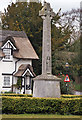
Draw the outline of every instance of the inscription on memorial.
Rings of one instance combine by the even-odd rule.
[[[49,69],[50,71],[50,63],[51,59],[50,61],[50,56],[47,56],[46,63],[46,69],[47,73],[50,73]]]

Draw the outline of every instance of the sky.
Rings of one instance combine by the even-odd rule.
[[[81,0],[46,0],[44,1],[49,2],[51,4],[51,8],[52,7],[54,12],[58,12],[58,11],[61,7],[61,10],[62,12],[69,11],[73,8],[76,8],[74,9],[79,8],[80,8],[80,4]],[[16,0],[0,0],[0,11],[4,12],[4,8],[8,8],[7,7],[11,2],[11,1],[15,3]],[[44,0],[40,0],[42,3]],[[29,0],[27,0],[27,1],[28,1]]]

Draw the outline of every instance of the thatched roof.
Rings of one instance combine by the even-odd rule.
[[[28,39],[29,38],[20,38],[14,37],[15,43],[18,49],[17,53],[16,50],[13,55],[15,56],[13,57],[20,58],[24,58],[27,59],[25,58],[32,59],[38,59],[38,57],[30,42]]]
[[[5,30],[1,31],[0,29],[0,39],[1,37],[0,42],[0,48],[8,41],[6,40],[10,40],[17,49],[17,50],[13,52],[13,57],[21,59],[38,59],[38,57],[29,40],[24,31],[9,31]],[[0,50],[0,58],[2,55],[2,50]]]
[[[6,38],[6,37],[10,36],[15,37],[27,38],[27,36],[25,32],[23,31],[16,31],[4,30],[0,30],[0,41],[4,41]]]
[[[27,69],[29,69],[33,76],[34,78],[36,76],[34,72],[33,73],[33,69],[31,65],[27,64],[23,64],[19,67],[18,71],[13,75],[16,77],[20,77],[24,74]]]

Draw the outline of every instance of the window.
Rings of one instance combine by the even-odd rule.
[[[6,60],[10,59],[11,55],[11,49],[3,49],[3,53],[5,54],[5,58],[3,59],[8,59]]]
[[[9,76],[5,76],[4,79],[4,86],[10,86],[10,77]]]
[[[12,57],[13,53],[13,50],[16,50],[16,48],[11,41],[12,40],[7,40],[6,43],[0,48],[2,49],[4,54],[5,54],[5,57],[2,59],[5,60],[11,61],[13,56]]]

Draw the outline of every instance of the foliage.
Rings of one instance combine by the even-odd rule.
[[[62,98],[82,98],[82,95],[61,95]]]
[[[72,81],[68,82],[64,82],[65,76],[61,76],[62,79],[60,83],[61,93],[62,94],[72,94],[72,91],[74,88],[72,84],[73,82]],[[67,87],[66,89],[66,85],[67,83]]]
[[[52,27],[52,54],[56,49],[60,51],[61,50],[65,50],[69,43],[68,42],[69,39],[71,34],[71,31],[70,31],[68,26],[64,27],[62,25],[58,27],[55,26],[57,25],[53,24]],[[58,19],[61,19],[61,15],[60,18]],[[58,22],[58,21],[59,20],[55,21]],[[56,17],[56,16],[55,15],[55,17]]]
[[[75,10],[76,9],[73,9],[70,11],[65,12],[61,14],[61,8],[55,15],[55,17],[53,18],[51,23],[52,27],[51,33],[52,39],[52,70],[55,75],[61,72],[61,73],[65,74],[65,64],[67,61],[70,65],[70,73],[69,73],[73,80],[75,79],[75,76],[80,76],[81,74],[81,70],[79,62],[80,60],[80,55],[79,50],[80,52],[79,28],[79,9]],[[37,3],[31,1],[29,5],[27,2],[16,2],[15,4],[13,3],[7,7],[7,11],[6,9],[5,12],[2,17],[2,28],[8,30],[23,31],[21,30],[25,31],[33,46],[35,50],[39,57],[39,60],[33,60],[33,67],[36,74],[36,75],[41,74],[42,60],[42,32],[43,28],[42,21],[41,17],[39,17],[39,10],[41,10],[42,6],[41,2],[38,1]],[[78,26],[77,27],[75,23],[77,23]]]
[[[22,84],[22,78],[20,77],[18,77],[16,86],[18,90],[19,88],[20,90],[21,92]]]
[[[41,2],[36,2],[38,3],[34,2],[32,3],[31,1],[29,5],[27,2],[16,2],[15,4],[13,3],[7,7],[7,11],[6,9],[5,12],[2,17],[2,28],[8,30],[21,31],[25,31],[25,32],[30,40],[35,50],[39,57],[39,60],[34,60],[33,63],[34,70],[36,74],[39,73],[37,74],[41,73],[41,54],[42,38],[42,20],[40,16],[39,18],[39,11],[42,7],[42,6]]]
[[[54,57],[53,68],[53,74],[54,74],[58,75],[58,73],[63,73],[65,76],[67,70],[67,72],[67,73],[73,81],[78,81],[76,82],[80,84],[81,80],[80,82],[81,78],[80,79],[81,74],[81,71],[82,69],[80,61],[80,53],[81,55],[80,50],[80,40],[76,40],[69,48],[71,50],[65,51],[56,51],[56,52],[53,57]],[[65,66],[65,65],[67,61],[69,64],[69,68],[68,71]]]
[[[74,52],[62,51],[57,51],[54,53],[53,60],[54,60],[52,66],[53,64],[53,74],[59,75],[58,74],[58,73],[61,74],[59,73],[66,74],[67,69],[66,69],[65,65],[67,61],[69,64],[69,69],[67,74],[69,74],[73,71],[70,69],[71,65],[71,59],[75,59],[76,55]]]
[[[74,89],[77,91],[81,91],[82,93],[82,83],[78,83],[78,85],[75,81],[73,84],[74,85]]]
[[[26,97],[24,98],[28,97],[32,97],[32,94],[14,94],[16,93],[9,94],[11,93],[7,94],[9,93],[3,93],[5,94],[1,94],[1,96],[5,96],[18,97]],[[60,96],[63,98],[81,98],[82,96],[82,95],[69,95],[71,94],[67,95],[63,94]]]
[[[70,32],[67,32],[67,38],[68,36],[67,41],[69,42],[66,42],[66,46],[64,43],[64,47],[67,48],[62,50],[64,50],[63,52],[58,50],[60,50],[60,46],[56,51],[55,54],[51,55],[53,56],[53,74],[56,74],[62,72],[60,73],[66,74],[64,73],[65,69],[64,67],[66,62],[68,62],[70,67],[69,69],[70,71],[70,73],[69,73],[73,80],[77,79],[74,77],[77,76],[81,76],[81,72],[82,74],[81,70],[82,70],[80,63],[81,65],[81,56],[80,58],[81,54],[81,50],[80,52],[81,46],[80,41],[79,37],[80,39],[80,28],[79,30],[80,26],[79,28],[80,23],[79,18],[80,14],[79,9],[71,9],[73,10],[62,13],[61,19],[59,19],[60,25],[59,23],[60,28],[62,25],[62,29],[64,27],[65,30],[65,26],[70,29],[66,29]],[[57,31],[56,34],[58,33]]]
[[[74,73],[79,76],[81,75],[80,70],[81,66],[80,68],[80,53],[81,55],[80,50],[80,39],[79,39],[75,41],[70,48],[70,51],[73,51],[77,53],[76,57],[74,58],[76,59],[72,59],[71,63],[73,67],[72,68]]]
[[[75,55],[76,54],[75,58],[71,58],[70,68],[71,72],[71,74],[73,78],[76,83],[76,84],[80,84],[81,82],[82,71],[81,58],[81,50],[80,39],[76,40],[70,47],[70,51],[74,51]],[[75,89],[76,89],[76,88],[75,87]],[[79,90],[80,90],[80,89],[79,88]]]
[[[52,70],[54,75],[55,73],[55,75],[61,72],[63,73],[64,69],[63,66],[63,64],[64,66],[67,61],[65,60],[68,60],[67,53],[67,48],[71,47],[70,46],[69,39],[70,38],[72,33],[69,27],[69,23],[68,25],[65,21],[63,25],[61,21],[63,16],[62,14],[61,16],[61,10],[59,10],[59,11],[54,18],[52,24],[53,22],[52,27]],[[62,53],[64,52],[65,54],[63,55]],[[65,56],[66,54],[66,58]]]
[[[61,22],[63,25],[67,24],[68,25],[70,30],[71,30],[72,33],[69,40],[69,43],[72,43],[70,45],[74,42],[78,40],[80,36],[80,9],[72,9],[72,10],[64,12],[62,14]]]
[[[5,93],[0,95],[5,96],[18,97],[32,97],[32,94],[14,94],[16,93],[9,94]]]
[[[4,94],[13,94],[13,92],[9,91],[8,92],[4,92]]]
[[[82,70],[81,63],[82,59],[81,61],[81,46],[82,48],[81,43],[80,37],[81,39],[80,35],[81,37],[80,30],[80,10],[78,9],[71,9],[73,10],[69,11],[63,13],[63,17],[61,18],[61,22],[62,24],[66,24],[67,23],[68,24],[70,29],[72,33],[69,40],[70,45],[68,49],[66,49],[70,52],[74,52],[75,53],[75,57],[72,57],[70,63],[68,60],[68,62],[70,65],[70,69],[72,78],[76,81],[81,82],[79,79],[82,79],[80,78],[81,76]]]
[[[36,2],[38,3],[33,2],[32,4],[32,2],[29,4],[25,2],[24,3],[22,2],[17,2],[14,4],[13,2],[12,4],[8,6],[7,11],[5,9],[5,12],[2,17],[3,29],[12,30],[19,30],[17,31],[23,30],[25,31],[33,46],[39,57],[39,59],[38,61],[36,60],[33,61],[33,67],[36,74],[41,74],[41,65],[42,67],[41,63],[42,59],[41,61],[42,47],[42,29],[43,31],[42,26],[43,26],[42,24],[42,20],[40,16],[39,18],[39,10],[41,10],[42,6],[41,2]],[[71,34],[71,32],[68,25],[67,24],[63,26],[62,27],[61,20],[61,10],[58,11],[58,12],[52,20],[52,64],[54,65],[55,60],[55,56],[56,50],[63,50],[67,48],[66,46],[68,46],[68,40]],[[53,71],[56,69],[52,66]]]
[[[81,105],[82,101],[80,98],[29,98],[23,97],[25,98],[21,97],[22,98],[18,97],[8,97],[4,96],[6,97],[2,97],[2,107],[3,113],[9,114],[7,113],[17,114],[32,113],[46,113],[50,114],[48,113],[57,114],[66,114],[81,115],[82,113]]]

